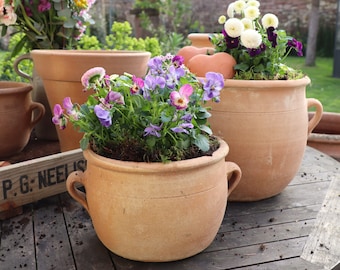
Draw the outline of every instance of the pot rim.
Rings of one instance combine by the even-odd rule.
[[[117,57],[125,57],[129,55],[130,53],[133,57],[140,56],[146,56],[150,55],[151,57],[151,53],[146,51],[122,50],[72,50],[52,49],[38,49],[30,51],[31,55],[39,56],[43,56],[47,55],[51,57],[52,56],[60,57],[65,56],[67,57],[68,55],[79,56],[83,57],[85,53],[88,57],[108,57],[108,55],[113,55]]]
[[[124,171],[133,171],[133,173],[154,173],[156,169],[159,172],[166,171],[168,172],[182,170],[186,170],[194,168],[200,168],[211,165],[218,162],[223,159],[224,160],[229,151],[229,146],[225,141],[220,138],[218,138],[220,145],[218,149],[214,152],[212,156],[203,156],[191,159],[184,160],[178,161],[172,161],[168,163],[156,162],[151,163],[143,162],[125,161],[112,159],[101,156],[97,154],[90,149],[86,149],[83,153],[86,160],[91,159],[92,165],[102,167],[111,168],[115,167],[115,170]]]
[[[32,90],[33,88],[31,84],[26,83],[22,82],[8,81],[0,81],[0,94],[10,94],[17,93],[28,92]]]
[[[224,87],[226,88],[231,87],[238,87],[251,88],[249,90],[253,90],[254,88],[258,88],[258,90],[264,89],[263,90],[274,87],[286,88],[290,88],[294,86],[297,87],[306,85],[310,84],[311,80],[308,76],[304,76],[304,77],[299,79],[293,80],[245,80],[227,79],[224,81],[225,85]],[[242,89],[244,90],[248,90],[249,89]]]

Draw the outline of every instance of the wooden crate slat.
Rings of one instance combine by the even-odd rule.
[[[16,208],[22,205],[26,204],[66,191],[66,187],[65,182],[68,176],[72,171],[79,170],[85,170],[86,166],[86,162],[80,149],[78,149],[52,155],[23,162],[0,168],[0,212]]]

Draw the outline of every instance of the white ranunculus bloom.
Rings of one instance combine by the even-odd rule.
[[[226,16],[222,15],[218,18],[218,23],[220,24],[224,24],[226,21]]]
[[[241,14],[245,8],[246,8],[247,4],[245,0],[238,0],[234,2],[234,9],[237,14]]]
[[[245,30],[250,29],[254,29],[253,22],[252,20],[247,18],[243,18],[242,20],[241,18],[242,24],[243,22],[244,28]]]
[[[251,29],[250,29],[243,31],[240,38],[241,38],[241,42],[243,45],[244,46],[249,49],[254,49],[258,48],[261,44],[262,42],[262,38],[260,33],[255,30]]]
[[[254,6],[258,8],[260,7],[260,2],[256,0],[249,0],[247,3],[248,6]]]
[[[224,25],[224,28],[226,32],[229,36],[234,38],[239,37],[244,30],[244,26],[241,20],[237,18],[229,18]]]
[[[276,15],[269,13],[265,14],[262,18],[261,22],[262,22],[263,27],[267,29],[267,28],[272,27],[277,28],[279,23],[279,21]]]
[[[234,3],[230,3],[227,10],[227,14],[229,18],[233,18],[234,16],[234,11],[235,13],[234,7]]]
[[[250,20],[254,20],[258,18],[260,15],[260,11],[258,7],[252,6],[248,6],[244,11],[244,17],[250,19]]]

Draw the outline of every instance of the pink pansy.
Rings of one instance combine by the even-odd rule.
[[[193,89],[191,85],[189,84],[185,84],[180,88],[178,92],[176,91],[172,91],[170,94],[170,99],[171,105],[175,106],[177,108],[175,109],[181,110],[186,109],[189,102],[189,98],[192,93],[193,93]]]
[[[104,78],[106,72],[104,68],[100,67],[94,67],[85,72],[81,78],[81,82],[83,86],[87,89],[95,86],[96,81],[101,80]]]

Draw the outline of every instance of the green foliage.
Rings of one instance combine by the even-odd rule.
[[[104,49],[126,50],[130,50],[149,51],[153,57],[161,54],[161,50],[160,45],[157,38],[153,37],[147,37],[146,39],[138,38],[132,36],[132,28],[129,22],[125,21],[126,22],[114,22],[111,28],[111,33],[107,37],[106,35]]]
[[[160,9],[161,5],[160,1],[158,0],[136,0],[134,6],[132,6],[136,9]]]
[[[79,41],[78,41],[77,45],[77,49],[90,50],[99,50],[101,49],[101,45],[99,41],[96,36],[83,35]]]

